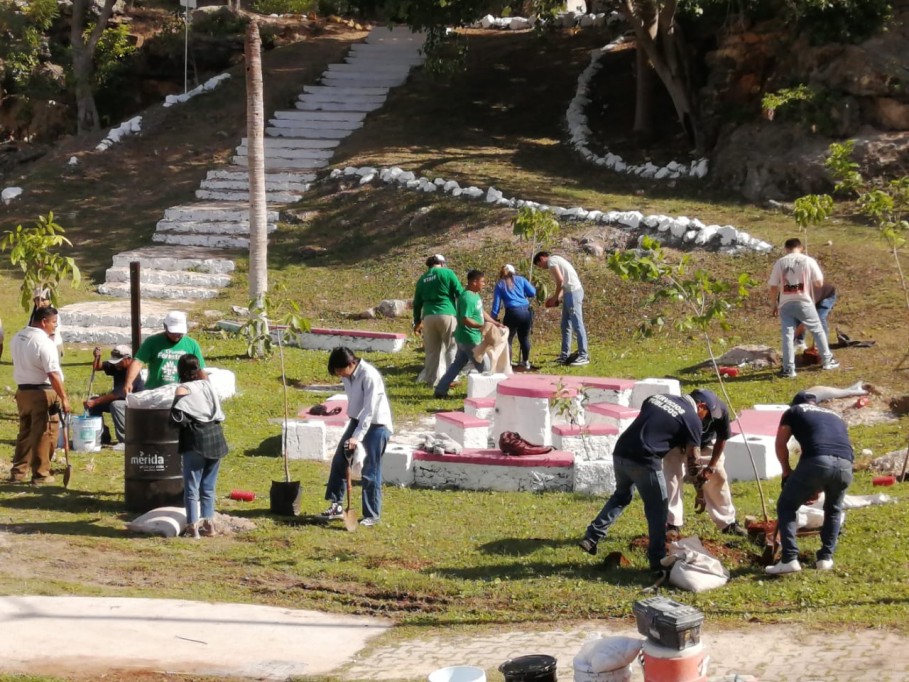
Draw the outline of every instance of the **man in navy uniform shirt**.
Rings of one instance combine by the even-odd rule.
[[[816,569],[830,571],[833,567],[833,555],[839,535],[845,493],[853,478],[853,450],[845,423],[835,412],[816,406],[816,396],[806,391],[801,391],[794,396],[789,409],[782,415],[776,438],[776,455],[782,467],[783,489],[776,505],[782,550],[781,562],[765,568],[768,574],[779,575],[801,571],[796,538],[798,508],[824,491],[824,521],[821,531],[821,548],[816,555]],[[801,447],[802,453],[795,471],[790,468],[788,444],[790,437],[794,437]]]
[[[613,453],[616,486],[615,491],[589,526],[579,546],[591,555],[596,555],[598,543],[632,500],[635,487],[642,499],[648,524],[649,538],[648,558],[651,570],[662,571],[661,560],[665,557],[666,525],[668,514],[668,495],[662,468],[662,458],[673,448],[682,448],[688,456],[696,457],[701,439],[702,428],[694,400],[688,396],[654,395],[646,399],[638,416],[620,436]]]

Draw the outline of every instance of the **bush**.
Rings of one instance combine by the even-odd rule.
[[[315,0],[255,0],[252,6],[253,11],[262,14],[305,14],[313,11],[316,4]]]
[[[869,37],[882,28],[891,17],[892,9],[890,2],[886,0],[802,0],[795,5],[800,28],[806,31],[814,44],[822,44],[830,42],[859,42]]]

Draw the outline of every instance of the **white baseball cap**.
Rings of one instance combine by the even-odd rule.
[[[440,254],[435,254],[433,257],[434,260],[439,263],[443,263],[447,261],[446,260],[444,256]]]
[[[187,334],[187,321],[185,313],[181,311],[170,311],[164,319],[164,326],[167,331],[176,334]]]
[[[111,359],[109,360],[109,364],[114,365],[118,364],[125,358],[132,358],[132,351],[130,346],[124,344],[115,346],[111,351]]]
[[[505,271],[511,274],[515,274],[516,271],[514,266],[510,264],[506,264],[504,267]]]

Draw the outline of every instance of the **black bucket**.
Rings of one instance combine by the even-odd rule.
[[[527,655],[508,660],[497,668],[504,676],[506,682],[557,682],[557,659],[548,655]]]
[[[293,481],[289,482],[281,481],[272,481],[270,492],[270,513],[282,516],[299,516],[302,497],[302,484],[298,481]]]
[[[143,513],[161,506],[183,506],[183,482],[181,457],[179,453],[179,430],[170,417],[171,408],[153,409],[134,409],[126,408],[125,479],[125,504],[128,511]]]

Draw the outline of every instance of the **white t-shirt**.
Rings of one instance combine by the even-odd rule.
[[[564,258],[560,256],[552,255],[548,259],[548,264],[547,266],[550,270],[556,267],[560,270],[563,278],[563,291],[570,293],[575,292],[583,289],[579,278],[573,266]]]
[[[37,385],[49,383],[48,373],[55,372],[59,374],[62,381],[63,375],[57,349],[53,341],[43,329],[29,326],[16,333],[11,342],[11,352],[13,364],[13,379],[18,385],[27,384]]]
[[[813,288],[815,284],[823,284],[823,275],[817,262],[811,257],[799,252],[792,252],[782,257],[774,264],[769,281],[769,285],[779,287],[779,305],[794,301],[813,302]]]

